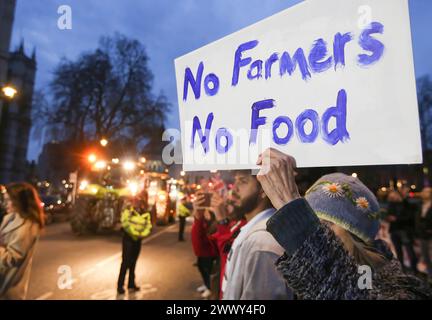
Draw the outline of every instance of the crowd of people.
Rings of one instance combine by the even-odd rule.
[[[432,240],[432,188],[426,187],[419,193],[415,197],[410,195],[410,186],[403,185],[399,190],[391,190],[387,197],[387,202],[382,204],[384,225],[389,226],[383,230],[388,234],[389,242],[393,247],[397,257],[405,271],[420,275],[418,268],[419,260],[423,261],[429,282],[432,278],[432,267],[430,255],[430,240]],[[409,262],[407,267],[405,262]],[[415,250],[416,247],[421,250]]]
[[[257,160],[263,169],[255,176],[248,171],[233,171],[234,184],[231,192],[222,196],[220,191],[199,190],[193,203],[192,247],[197,259],[197,265],[203,280],[203,285],[197,288],[205,299],[224,299],[228,300],[249,299],[432,299],[430,288],[431,277],[430,242],[432,235],[432,188],[426,188],[419,194],[421,201],[414,201],[409,195],[409,188],[405,187],[390,192],[385,203],[379,203],[376,197],[358,178],[338,173],[324,176],[312,185],[303,197],[299,194],[295,179],[295,159],[270,148]],[[419,260],[414,245],[416,238],[421,244],[421,259],[427,267],[425,275],[417,270]],[[371,269],[370,285],[361,286],[361,271],[365,266]],[[383,236],[383,228],[389,224],[389,236]],[[405,263],[405,254],[408,255],[409,267]],[[211,202],[206,201],[211,192]]]
[[[192,206],[184,198],[179,205],[178,212],[180,218],[179,241],[184,241],[186,217],[192,213],[194,220],[191,233],[193,250],[197,258],[197,266],[204,284],[197,289],[204,299],[242,300],[301,299],[432,299],[432,291],[426,278],[422,279],[417,268],[419,259],[414,246],[416,239],[420,239],[421,259],[426,266],[429,282],[432,276],[430,253],[430,241],[432,237],[432,188],[426,188],[420,193],[421,202],[414,202],[406,188],[391,191],[385,204],[380,204],[375,196],[358,178],[339,173],[325,175],[313,184],[304,195],[300,195],[295,179],[296,169],[295,158],[273,149],[267,149],[256,162],[262,168],[256,176],[245,170],[233,171],[234,184],[230,192],[202,188],[196,193]],[[44,213],[36,190],[27,183],[14,183],[0,189],[0,299],[25,299],[34,249],[44,225]],[[128,271],[128,290],[140,290],[135,281],[135,268],[141,246],[141,239],[150,234],[151,220],[145,201],[127,206],[122,214],[123,238],[123,254],[117,289],[123,295],[125,278]],[[382,226],[388,223],[391,242],[384,241]],[[405,260],[409,260],[409,268],[405,264]]]

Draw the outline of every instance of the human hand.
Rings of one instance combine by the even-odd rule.
[[[205,196],[204,191],[200,190],[201,191],[197,191],[195,195],[195,199],[193,202],[193,214],[196,219],[203,219],[204,214],[204,210],[202,208],[205,202]]]
[[[275,149],[269,148],[264,151],[259,157],[256,164],[262,166],[257,176],[257,178],[266,194],[269,198],[275,208],[279,209],[288,203],[296,199],[300,198],[300,196],[296,182],[294,177],[298,174],[295,172],[296,166],[296,162],[294,158]]]
[[[217,220],[220,221],[226,218],[227,214],[226,202],[224,198],[220,196],[218,192],[214,192],[211,198],[210,209],[215,215]]]

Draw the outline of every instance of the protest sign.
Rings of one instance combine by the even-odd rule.
[[[327,0],[323,1],[306,1],[188,54],[176,59],[175,64],[181,129],[184,170],[256,169],[255,163],[259,153],[270,145],[295,157],[300,167],[369,165],[422,163],[422,155],[412,50],[408,0]]]

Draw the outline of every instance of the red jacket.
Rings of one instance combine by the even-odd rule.
[[[225,225],[217,223],[217,227],[216,232],[212,234],[208,234],[209,224],[203,219],[199,220],[195,219],[191,229],[192,239],[192,243],[195,255],[201,257],[213,257],[220,256],[220,289],[222,284],[226,264],[229,251],[233,242],[240,230],[246,223],[246,219],[234,220]],[[220,299],[222,299],[222,290],[220,290]]]
[[[218,253],[214,243],[210,239],[208,233],[209,223],[204,219],[195,219],[191,231],[191,236],[194,253],[197,257],[217,257]]]

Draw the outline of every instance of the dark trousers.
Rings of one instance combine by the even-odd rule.
[[[395,231],[391,233],[391,239],[395,248],[397,255],[397,257],[403,268],[404,264],[404,258],[403,247],[405,247],[407,252],[410,263],[410,266],[413,271],[417,272],[417,266],[418,260],[414,250],[414,237],[411,232],[401,231]]]
[[[210,278],[214,261],[216,259],[213,257],[198,257],[197,264],[198,268],[200,272],[204,283],[209,290],[210,288]]]
[[[124,283],[127,271],[129,271],[128,288],[132,288],[135,287],[135,270],[136,264],[141,248],[141,240],[136,241],[124,232],[123,236],[122,247],[122,260],[118,282],[118,288],[123,288]]]
[[[431,277],[432,277],[432,265],[430,253],[429,251],[431,240],[425,239],[421,239],[421,250],[423,259],[427,267],[428,276]]]
[[[178,237],[179,241],[183,241],[184,239],[184,233],[186,222],[186,217],[181,217],[180,215],[179,220],[179,233]]]

